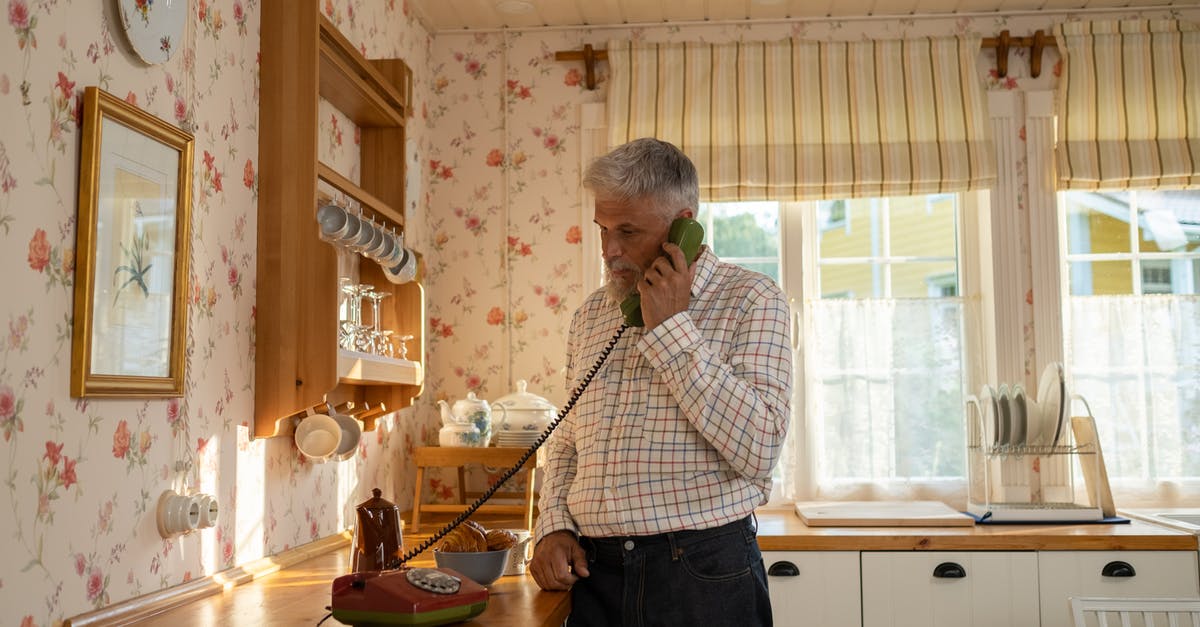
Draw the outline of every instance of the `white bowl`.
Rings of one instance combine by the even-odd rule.
[[[450,568],[484,586],[491,584],[503,574],[508,565],[511,548],[502,550],[479,552],[445,552],[438,550],[434,551],[435,560],[439,568]]]

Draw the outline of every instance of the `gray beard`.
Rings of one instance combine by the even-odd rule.
[[[605,290],[608,300],[613,304],[618,304],[632,294],[636,292],[636,285],[641,280],[642,274],[640,271],[627,285],[614,278],[610,270],[606,269],[605,274]]]

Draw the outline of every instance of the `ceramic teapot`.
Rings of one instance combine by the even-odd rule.
[[[451,446],[487,446],[492,436],[492,415],[491,408],[486,400],[478,399],[474,392],[468,392],[467,398],[455,401],[451,407],[445,400],[439,400],[438,404],[440,408],[443,427],[439,435],[439,442],[448,439],[459,442]]]
[[[516,381],[517,391],[494,401],[493,406],[504,410],[502,417],[496,424],[496,432],[541,433],[557,416],[557,408],[547,399],[527,391],[527,380]]]
[[[456,423],[452,422],[443,426],[439,431],[439,445],[446,447],[478,447],[483,446],[481,433],[473,423]]]

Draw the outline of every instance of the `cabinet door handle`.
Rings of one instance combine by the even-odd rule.
[[[800,572],[797,566],[791,562],[787,561],[780,561],[772,563],[767,572],[768,576],[791,577],[799,576]]]
[[[1112,561],[1105,565],[1102,570],[1102,576],[1107,577],[1134,577],[1137,573],[1132,565],[1124,561]]]
[[[937,578],[966,578],[966,573],[965,568],[958,563],[950,562],[945,562],[937,565],[933,572],[933,576]]]

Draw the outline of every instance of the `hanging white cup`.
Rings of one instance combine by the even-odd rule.
[[[331,458],[338,450],[342,435],[342,428],[337,421],[328,415],[314,412],[310,407],[307,415],[301,419],[295,430],[294,439],[299,450],[313,461],[322,462]]]
[[[383,273],[386,279],[395,284],[401,284],[409,282],[415,278],[417,270],[417,261],[415,253],[404,247],[400,260],[394,265],[383,265]]]

